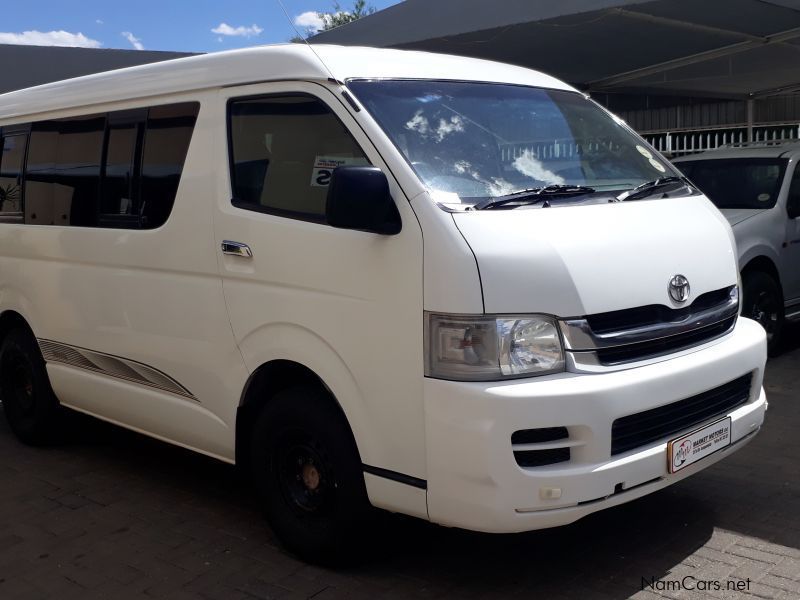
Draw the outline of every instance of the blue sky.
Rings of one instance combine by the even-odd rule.
[[[24,0],[17,2],[3,2],[3,18],[0,22],[0,43],[17,43],[95,47],[208,52],[254,45],[287,41],[295,34],[276,0],[178,1],[136,0],[132,2],[89,0],[74,2],[67,0]],[[300,23],[311,24],[317,11],[331,12],[334,0],[283,0],[289,15]],[[397,4],[400,0],[368,0],[368,4],[378,9]],[[352,0],[341,0],[342,9],[352,7]]]

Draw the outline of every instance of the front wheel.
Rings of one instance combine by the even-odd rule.
[[[252,445],[252,462],[253,476],[269,522],[284,545],[306,561],[325,564],[339,564],[351,562],[361,556],[365,534],[372,519],[372,508],[368,501],[359,454],[347,422],[339,409],[324,391],[311,387],[298,387],[281,392],[267,404],[256,422]]]
[[[763,272],[756,271],[743,274],[743,294],[742,315],[758,322],[765,330],[767,334],[769,356],[775,356],[779,352],[784,319],[783,299],[780,287],[773,277]]]

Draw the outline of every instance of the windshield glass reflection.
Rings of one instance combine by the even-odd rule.
[[[422,180],[433,192],[455,196],[460,203],[474,204],[484,199],[506,195],[522,190],[552,185],[581,185],[604,191],[621,191],[676,172],[621,123],[579,93],[503,84],[459,82],[391,80],[371,81],[356,80],[348,84],[400,150]]]

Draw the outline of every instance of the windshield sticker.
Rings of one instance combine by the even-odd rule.
[[[636,145],[636,148],[640,154],[642,154],[645,158],[650,159],[654,158],[653,157],[652,153],[644,147],[640,145]]]
[[[666,169],[660,162],[653,158],[650,158],[649,161],[652,166],[660,172],[665,174],[666,170]]]
[[[359,157],[345,157],[323,156],[316,156],[312,172],[311,187],[326,187],[330,184],[330,180],[334,169],[340,166],[364,166],[368,164],[365,158]]]
[[[770,200],[770,194],[764,193],[757,195],[757,200],[761,202],[766,202]]]

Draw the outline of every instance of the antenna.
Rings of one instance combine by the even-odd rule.
[[[331,70],[313,47],[308,41],[305,36],[302,35],[295,25],[290,16],[282,0],[276,0],[286,18],[289,22],[290,25],[297,35],[298,38],[301,38],[328,73],[331,81],[341,85],[341,83],[336,79]]]

